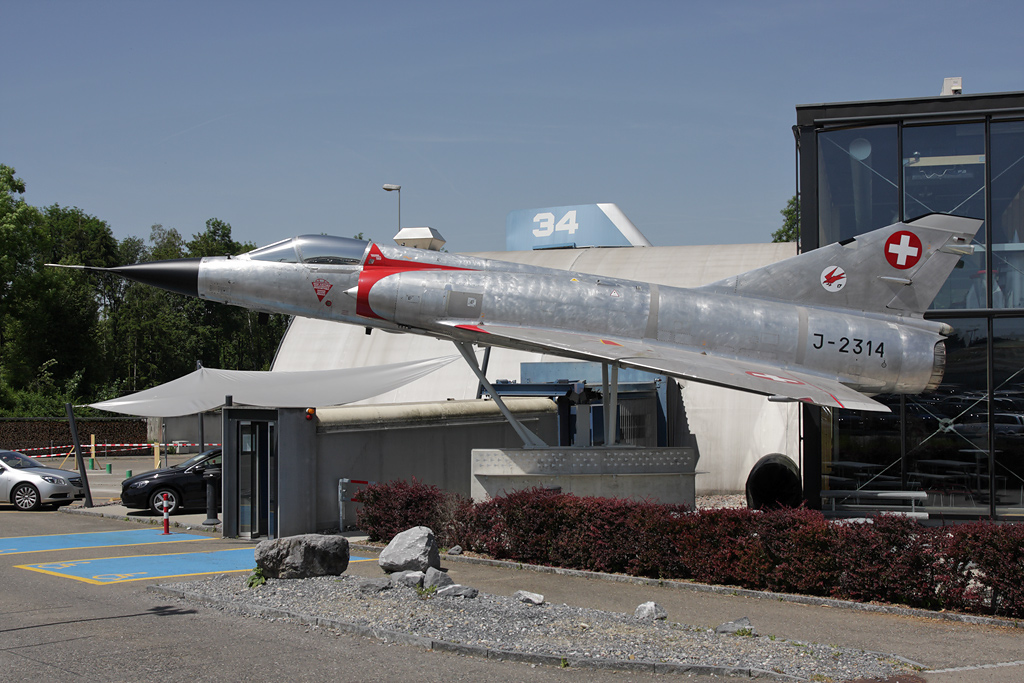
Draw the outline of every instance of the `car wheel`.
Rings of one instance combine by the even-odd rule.
[[[167,493],[168,513],[173,514],[178,510],[179,504],[176,492],[171,489],[166,488],[160,489],[153,493],[150,499],[150,507],[157,514],[162,515],[164,511],[163,500],[163,495]]]
[[[18,509],[24,511],[32,511],[37,510],[41,507],[40,495],[37,489],[30,484],[20,484],[12,491],[11,500]]]

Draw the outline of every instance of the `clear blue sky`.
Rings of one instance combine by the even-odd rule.
[[[875,1],[849,2],[470,2],[52,1],[0,0],[0,44],[3,48],[0,162],[14,167],[26,184],[29,204],[75,206],[108,222],[116,237],[147,236],[156,222],[190,237],[214,216],[232,224],[234,239],[262,244],[308,231],[389,240],[397,230],[397,197],[380,189],[383,183],[402,184],[402,225],[430,225],[444,234],[451,252],[503,249],[505,214],[514,209],[615,201],[655,245],[764,242],[781,223],[780,210],[795,190],[793,126],[797,104],[939,95],[944,76],[963,76],[965,93],[1024,91],[1024,5],[1018,2]]]

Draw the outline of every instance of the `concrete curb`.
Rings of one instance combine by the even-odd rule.
[[[924,609],[874,603],[866,603],[794,594],[789,594],[675,580],[664,580],[529,564],[460,555],[442,555],[442,562],[460,562],[607,581],[664,587],[681,590],[730,595],[852,610],[950,621],[960,623],[1024,629],[1024,621],[951,612],[938,612]],[[366,552],[380,552],[381,548],[354,543],[350,546]]]
[[[105,512],[103,507],[119,507],[117,506],[101,506],[90,508],[67,506],[59,508],[60,513],[88,516],[103,517],[138,524],[153,526],[162,526],[163,522],[162,516],[144,517],[133,516],[122,513]],[[211,532],[219,532],[221,529],[220,525],[204,525],[200,522],[188,521],[176,521],[173,516],[169,520],[170,527]]]
[[[267,617],[294,619],[302,624],[327,628],[348,634],[434,650],[501,661],[509,661],[565,668],[595,669],[670,674],[692,674],[765,679],[789,683],[806,679],[761,669],[738,667],[574,657],[500,650],[477,645],[450,642],[387,629],[375,628],[337,620],[292,612],[285,610],[218,598],[178,588],[172,585],[151,585],[146,588],[150,592],[197,602],[217,605],[233,611]]]

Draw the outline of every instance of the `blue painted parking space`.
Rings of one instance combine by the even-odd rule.
[[[81,581],[97,585],[104,585],[134,581],[197,575],[252,571],[255,566],[254,547],[246,547],[227,550],[204,552],[86,559],[15,565],[19,568]],[[374,558],[351,557],[349,562],[366,561]]]
[[[126,546],[176,542],[206,541],[214,539],[199,534],[175,533],[164,535],[161,529],[142,529],[136,530],[51,535],[23,537],[0,538],[0,555],[61,550]]]
[[[250,571],[255,567],[254,548],[248,547],[228,550],[194,553],[118,557],[76,560],[20,565],[15,567],[82,581],[96,585],[102,585],[132,581],[195,575]]]

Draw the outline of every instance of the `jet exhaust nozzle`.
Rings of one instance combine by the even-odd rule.
[[[150,262],[110,268],[106,270],[140,283],[193,297],[199,297],[198,287],[199,273],[201,258],[188,258],[182,259]]]

